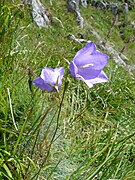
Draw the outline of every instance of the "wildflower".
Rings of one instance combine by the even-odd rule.
[[[92,42],[90,42],[83,48],[77,52],[77,53],[70,64],[70,72],[73,76],[73,77],[83,81],[87,84],[90,89],[93,85],[93,84],[100,83],[108,81],[108,79],[106,75],[103,70],[102,70],[107,63],[108,59],[108,57],[107,55],[100,52],[96,50],[96,47],[94,43]]]
[[[53,91],[57,91],[59,90],[59,86],[61,86],[62,82],[62,80],[64,72],[64,68],[62,67],[61,67],[54,69],[47,67],[45,67],[42,71],[40,77],[36,78],[33,82],[33,84],[43,90],[47,90],[49,92]]]

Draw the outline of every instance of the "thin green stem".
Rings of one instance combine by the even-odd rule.
[[[29,114],[25,120],[22,127],[20,132],[16,143],[13,150],[13,155],[15,155],[17,148],[21,139],[23,135],[24,130],[27,122],[27,120],[33,108],[32,108],[29,113]]]

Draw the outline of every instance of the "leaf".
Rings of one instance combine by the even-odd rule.
[[[12,174],[7,165],[6,165],[4,162],[3,167],[7,173],[9,177],[13,179]]]

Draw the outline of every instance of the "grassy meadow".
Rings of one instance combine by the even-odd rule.
[[[73,34],[78,38],[78,33],[82,33],[85,39],[92,41],[96,44],[99,42],[91,32],[91,28],[95,30],[102,38],[103,40],[107,38],[108,31],[110,30],[114,17],[110,11],[106,11],[98,10],[89,4],[87,8],[80,7],[80,12],[84,19],[84,29],[79,27],[72,12],[67,12],[66,7],[66,1],[62,0],[56,1],[52,1],[53,6],[51,6],[50,1],[41,0],[52,16],[52,22],[48,28],[38,28],[32,20],[29,9],[26,5],[22,6],[20,0],[12,1],[5,0],[0,3],[0,180],[107,180],[111,179],[120,180],[135,180],[135,113],[135,72],[122,67],[115,63],[109,53],[98,49],[109,56],[109,60],[107,65],[104,70],[108,77],[109,81],[105,83],[94,85],[90,90],[84,82],[78,80],[74,80],[70,74],[67,77],[69,65],[65,60],[72,61],[77,51],[84,47],[86,43],[77,43],[67,38],[68,34]],[[135,41],[127,43],[129,39],[133,39],[135,31],[132,25],[135,15],[135,9],[131,9],[125,18],[121,13],[107,40],[118,52],[125,46],[123,54],[128,57],[127,65],[135,65]],[[33,80],[40,75],[41,71],[46,66],[54,68],[63,66],[65,70],[63,81],[59,94],[54,92],[50,93],[43,91],[32,84]],[[121,37],[120,33],[121,29],[123,33]]]

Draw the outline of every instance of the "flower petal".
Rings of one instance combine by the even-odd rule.
[[[42,70],[41,74],[41,78],[47,83],[51,84],[52,85],[56,85],[60,86],[62,84],[62,80],[64,72],[64,68],[62,67],[61,67],[54,69],[47,67],[46,67]]]
[[[90,87],[94,86],[93,85],[93,84],[105,82],[108,80],[106,75],[102,70],[107,63],[108,61],[108,57],[107,55],[102,53],[97,50],[95,44],[92,42],[88,44],[85,47],[78,51],[76,55],[70,64],[70,71],[73,76],[78,79],[83,81]]]
[[[96,51],[91,55],[93,55],[93,59],[91,63],[93,64],[92,68],[95,69],[100,70],[98,69],[103,69],[106,64],[107,64],[108,60],[108,56],[105,54],[101,52],[97,51]]]
[[[74,62],[72,61],[70,64],[70,72],[72,75],[72,76],[76,78],[78,71],[78,69]]]
[[[93,87],[93,85],[89,80],[85,80],[81,75],[80,77],[76,78],[82,80],[83,81],[87,84],[89,88]],[[79,76],[79,75],[78,74],[78,76]]]
[[[41,75],[41,77],[44,81],[49,83],[50,84],[55,85],[58,77],[57,75],[58,74],[54,72],[54,69],[47,67],[46,67],[42,70]]]
[[[87,80],[84,80],[84,81],[90,89],[91,88],[93,87],[93,84],[90,84],[92,83]]]
[[[96,52],[91,53],[93,54],[87,53],[85,55],[81,55],[74,58],[73,60],[77,67],[82,67],[82,66],[86,67],[87,65],[91,65],[90,68],[93,69],[100,70],[106,65],[108,60],[108,56],[107,55],[102,53],[98,51],[94,51]]]
[[[40,77],[39,77],[35,79],[32,83],[36,86],[43,90],[45,90],[49,91],[49,92],[54,90],[54,88],[45,83],[43,79]]]
[[[101,71],[101,72],[97,77],[93,79],[87,80],[84,79],[84,81],[88,86],[89,82],[91,84],[95,84],[105,82],[109,81],[108,80],[108,79],[105,73],[103,72],[105,71]]]
[[[63,76],[64,70],[64,68],[62,67],[58,67],[60,68],[55,68],[54,71],[57,72],[59,72],[57,73]]]
[[[59,83],[56,85],[61,86],[62,82],[62,80],[64,73],[64,68],[63,67],[59,67],[59,68],[54,69],[54,71],[58,76],[57,82],[58,81],[57,83]]]
[[[78,70],[78,74],[84,78],[86,80],[92,79],[96,77],[100,74],[101,70],[97,70],[93,69],[90,67],[88,68],[86,68],[82,69],[84,68],[79,68]]]
[[[82,56],[89,54],[92,54],[95,50],[96,52],[96,47],[94,43],[95,42],[91,42],[89,43],[83,48],[79,50],[76,54],[74,58],[76,58],[81,55]]]

